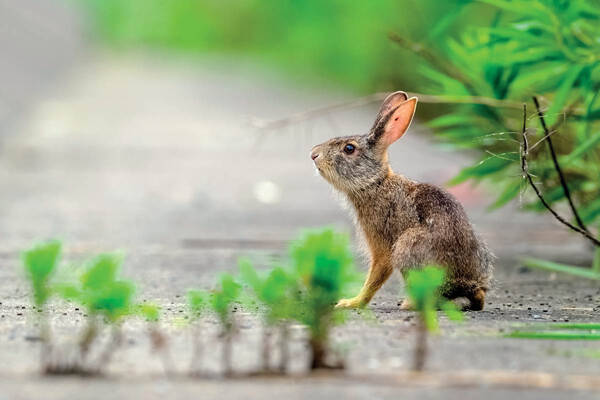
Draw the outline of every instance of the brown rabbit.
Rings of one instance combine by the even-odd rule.
[[[450,299],[462,297],[467,298],[470,304],[464,309],[482,310],[492,273],[493,256],[483,241],[477,237],[461,205],[452,195],[440,188],[429,184],[416,182],[393,172],[388,162],[387,148],[402,136],[408,128],[415,112],[417,97],[410,98],[403,92],[399,91],[388,96],[384,101],[373,126],[368,134],[335,138],[314,147],[310,155],[320,174],[338,190],[345,194],[355,210],[357,222],[362,231],[370,252],[371,262],[367,278],[360,293],[354,298],[340,300],[337,306],[351,308],[365,306],[397,267],[404,275],[408,269],[415,268],[431,263],[447,267],[448,277],[441,294]],[[403,307],[410,307],[406,300]]]

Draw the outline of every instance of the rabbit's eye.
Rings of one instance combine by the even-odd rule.
[[[347,155],[352,154],[355,150],[355,146],[351,144],[346,144],[343,150]]]

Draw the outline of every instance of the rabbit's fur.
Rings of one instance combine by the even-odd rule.
[[[311,156],[320,174],[338,190],[345,194],[355,211],[357,221],[370,251],[371,263],[367,278],[361,291],[355,298],[340,300],[338,307],[358,307],[366,305],[391,274],[395,267],[405,274],[407,270],[431,263],[447,267],[447,279],[441,294],[450,299],[465,297],[470,303],[466,308],[473,310],[483,310],[485,294],[488,289],[493,267],[493,256],[483,241],[475,234],[462,206],[451,194],[433,185],[413,181],[392,171],[388,162],[387,148],[404,134],[410,124],[416,107],[417,98],[409,98],[404,92],[395,92],[386,98],[372,128],[368,134],[335,138],[314,147]]]

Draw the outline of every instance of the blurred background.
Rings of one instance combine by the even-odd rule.
[[[452,181],[451,191],[465,204],[475,224],[503,260],[513,260],[522,253],[588,263],[592,254],[587,245],[558,226],[549,216],[519,210],[542,211],[523,183],[518,163],[520,118],[518,102],[540,94],[554,125],[565,108],[583,106],[585,127],[575,126],[556,140],[563,156],[584,143],[592,150],[587,129],[595,122],[597,75],[597,9],[594,2],[469,0],[440,1],[384,0],[376,2],[315,1],[113,0],[0,0],[0,186],[0,231],[5,249],[20,249],[36,239],[59,236],[84,248],[124,247],[263,248],[278,247],[303,227],[333,225],[350,232],[352,223],[326,183],[316,175],[307,153],[313,145],[334,136],[367,132],[377,109],[380,98],[285,121],[288,116],[354,100],[373,93],[403,90],[431,96],[420,103],[414,128],[391,152],[393,169],[410,177],[442,185]],[[566,169],[588,223],[595,223],[600,212],[597,181],[587,179],[598,171],[598,153],[581,151],[582,158]],[[560,209],[566,203],[545,154],[533,154],[541,180]],[[500,107],[451,101],[458,96],[480,96],[497,101]]]

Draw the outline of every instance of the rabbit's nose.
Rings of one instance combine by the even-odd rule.
[[[311,153],[311,158],[313,161],[317,159],[318,158],[320,154],[318,152],[314,151],[312,152]]]

